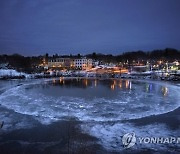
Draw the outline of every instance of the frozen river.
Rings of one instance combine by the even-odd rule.
[[[176,153],[180,147],[179,144],[143,144],[137,143],[132,147],[128,149],[124,149],[122,142],[122,136],[127,133],[135,133],[137,137],[177,137],[180,133],[179,129],[180,117],[180,87],[174,84],[162,82],[129,80],[116,80],[110,79],[106,80],[73,78],[74,79],[58,78],[59,79],[43,80],[17,81],[0,81],[0,117],[5,123],[1,131],[0,148],[8,151],[7,147],[12,145],[12,149],[18,152],[34,147],[40,153],[48,153],[48,150],[55,149],[54,153],[62,152],[70,152],[69,149],[78,149],[78,146],[82,141],[78,141],[79,137],[70,137],[75,135],[84,134],[88,135],[82,137],[88,149],[94,148],[93,152],[107,153],[115,152],[119,153],[123,152],[127,152],[131,153],[131,150],[139,152],[148,151],[152,152],[165,151]],[[67,133],[71,139],[71,145],[66,137],[57,134]],[[76,146],[72,146],[72,141],[76,141]],[[74,129],[70,128],[67,122],[71,122],[70,124]],[[63,147],[56,146],[60,144]],[[36,134],[36,129],[39,133]],[[69,131],[66,132],[67,127]],[[33,137],[29,134],[35,135]],[[72,132],[75,130],[74,135]],[[55,129],[59,127],[61,129]]]

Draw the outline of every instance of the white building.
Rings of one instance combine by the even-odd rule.
[[[74,67],[79,69],[86,70],[87,69],[91,69],[92,67],[92,59],[82,58],[78,58],[80,59],[74,59]]]

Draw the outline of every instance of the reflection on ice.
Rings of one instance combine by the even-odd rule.
[[[168,88],[166,87],[162,87],[162,92],[164,96],[167,96],[168,94]]]
[[[146,92],[151,92],[152,90],[152,84],[150,83],[146,83]]]
[[[114,80],[113,80],[111,85],[110,86],[111,90],[114,90],[116,88],[121,88],[119,89],[123,88],[128,89],[132,89],[132,82],[129,80],[125,80],[125,84],[123,80],[118,80],[120,81]]]
[[[179,106],[179,101],[178,96],[176,91],[169,93],[167,99],[163,99],[163,96],[167,96],[168,88],[159,86],[152,84],[136,83],[136,82],[132,84],[132,81],[128,80],[117,80],[103,81],[82,79],[76,80],[65,80],[63,77],[58,80],[52,80],[52,86],[51,82],[44,85],[42,84],[30,86],[22,86],[13,88],[3,93],[0,98],[2,105],[19,113],[31,115],[36,115],[36,118],[43,117],[49,118],[53,120],[56,119],[61,119],[67,116],[70,111],[70,115],[79,118],[80,120],[99,121],[113,121],[127,119],[138,118],[155,114],[163,113],[174,109]],[[92,85],[96,83],[96,89],[92,89]],[[108,89],[108,85],[110,85],[112,89]],[[129,91],[126,91],[127,88],[133,90]],[[81,91],[81,88],[86,88],[86,89]],[[160,94],[162,89],[163,95]],[[173,102],[171,104],[168,102]]]

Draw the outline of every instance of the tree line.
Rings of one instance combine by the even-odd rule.
[[[155,61],[160,60],[169,61],[180,60],[180,51],[175,49],[169,48],[167,48],[163,50],[156,50],[148,52],[143,51],[139,51],[125,52],[121,54],[117,55],[107,54],[103,54],[94,52],[90,54],[84,55],[79,54],[75,55],[69,54],[71,55],[60,55],[58,54],[50,55],[46,53],[45,55],[37,56],[30,56],[26,57],[18,54],[8,55],[0,55],[0,64],[4,63],[8,63],[9,66],[21,71],[29,72],[33,72],[33,71],[38,69],[37,66],[39,66],[43,61],[44,58],[46,61],[51,58],[82,58],[80,57],[85,56],[88,58],[92,58],[92,59],[108,63],[112,62],[114,63],[123,62],[127,62],[131,63],[134,61],[139,61],[143,60],[145,61],[149,60],[149,61],[153,60]]]

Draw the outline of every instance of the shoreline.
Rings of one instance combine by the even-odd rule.
[[[159,79],[145,78],[140,78],[136,77],[138,78],[121,77],[120,78],[118,77],[95,77],[79,76],[56,76],[44,77],[45,76],[38,78],[33,77],[35,78],[30,78],[22,77],[24,78],[18,77],[14,77],[4,78],[0,77],[0,81],[6,81],[21,80],[31,80],[46,79],[62,78],[67,79],[93,79],[104,80],[108,79],[113,80],[115,79],[120,80],[130,80],[145,81],[159,81],[164,82],[175,83],[179,83],[180,85],[180,80],[163,80]]]

